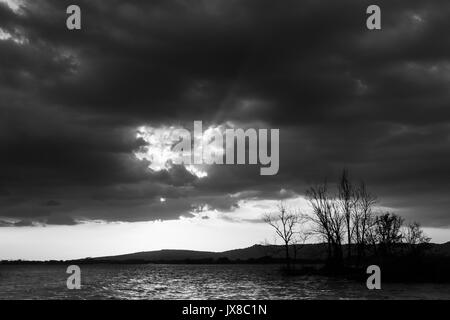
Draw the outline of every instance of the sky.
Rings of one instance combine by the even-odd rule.
[[[450,241],[450,147],[450,39],[445,31],[450,30],[450,4],[447,0],[420,1],[416,0],[376,1],[382,11],[382,30],[370,31],[365,26],[367,1],[297,0],[279,2],[266,0],[235,0],[75,1],[55,0],[23,1],[1,0],[0,8],[0,259],[61,259],[115,254],[166,248],[176,248],[219,251],[274,240],[272,230],[260,220],[264,213],[271,212],[281,200],[305,212],[310,209],[303,197],[308,186],[325,180],[334,182],[345,167],[354,181],[364,180],[372,193],[377,194],[379,209],[399,213],[408,221],[419,221],[434,242]],[[261,177],[258,165],[217,165],[198,167],[167,164],[171,157],[163,145],[152,145],[148,132],[168,133],[171,128],[191,128],[195,120],[203,121],[205,130],[218,130],[225,127],[246,128],[276,128],[280,130],[280,166],[277,175]],[[82,30],[71,31],[66,28],[66,8],[73,3],[79,5],[82,13]],[[145,154],[157,150],[163,155],[157,162]]]

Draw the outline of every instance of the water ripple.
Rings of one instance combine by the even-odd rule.
[[[279,267],[274,265],[150,265],[82,265],[82,290],[67,290],[66,285],[67,276],[64,266],[0,266],[0,299],[450,299],[450,286],[431,284],[383,284],[383,290],[370,291],[365,287],[365,283],[316,276],[284,277],[279,273]]]

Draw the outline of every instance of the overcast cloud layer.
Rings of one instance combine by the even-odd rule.
[[[448,0],[418,1],[377,1],[382,9],[382,30],[371,32],[365,28],[367,1],[306,1],[232,0],[76,1],[82,10],[82,31],[70,31],[65,28],[66,7],[74,1],[41,0],[25,2],[17,11],[0,2],[0,225],[29,225],[35,222],[70,226],[80,220],[135,221],[175,219],[182,215],[187,216],[205,206],[224,211],[233,210],[240,199],[276,199],[303,194],[309,183],[335,179],[346,166],[355,179],[364,179],[384,205],[400,211],[407,218],[416,219],[426,226],[449,226],[450,128],[450,4]],[[280,170],[277,176],[260,176],[257,166],[214,166],[206,178],[198,179],[181,166],[169,171],[151,172],[146,162],[137,160],[133,153],[145,142],[136,139],[136,128],[142,125],[159,126],[163,125],[192,126],[195,119],[211,126],[231,122],[243,127],[280,128]]]

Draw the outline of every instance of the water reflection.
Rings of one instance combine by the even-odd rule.
[[[82,290],[67,290],[65,266],[0,266],[0,299],[164,299],[450,299],[450,285],[428,284],[383,284],[382,290],[370,291],[365,287],[365,283],[316,276],[284,277],[279,274],[277,266],[254,265],[82,265]]]

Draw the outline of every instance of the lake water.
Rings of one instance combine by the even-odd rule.
[[[0,299],[450,299],[450,284],[382,284],[382,290],[371,291],[366,288],[365,283],[317,276],[285,277],[279,274],[279,266],[270,265],[149,265],[81,265],[82,290],[68,290],[66,286],[66,266],[23,265],[19,266],[0,266]]]

